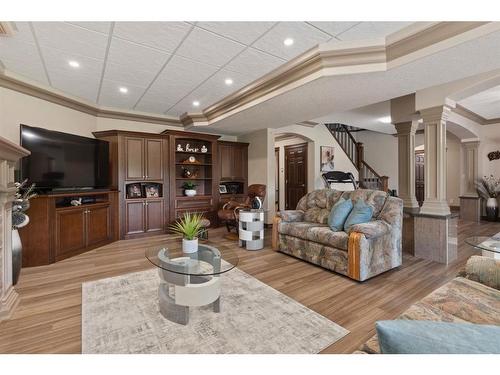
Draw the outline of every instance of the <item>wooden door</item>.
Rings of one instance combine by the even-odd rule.
[[[163,200],[147,200],[146,203],[146,209],[145,213],[146,221],[145,231],[148,232],[164,231],[164,204]]]
[[[124,143],[125,149],[125,180],[142,180],[145,178],[144,163],[144,138],[129,137],[125,137]]]
[[[86,208],[72,208],[70,209],[56,211],[56,224],[55,252],[56,259],[59,259],[68,253],[70,253],[85,249],[86,245]]]
[[[145,229],[145,200],[138,200],[130,201],[130,200],[125,203],[126,207],[125,220],[125,235],[144,233]]]
[[[219,159],[220,177],[222,180],[227,179],[231,179],[233,176],[234,163],[233,158],[234,151],[232,145],[223,144],[219,144],[218,150],[219,154],[218,159]]]
[[[299,200],[307,193],[307,143],[297,145],[285,146],[285,209],[295,209]]]
[[[162,139],[145,139],[145,180],[163,180],[163,154]]]
[[[86,214],[87,226],[87,246],[92,246],[109,241],[111,237],[110,218],[110,209],[109,205],[106,206],[96,207],[88,209]]]
[[[424,152],[417,152],[415,155],[415,191],[416,199],[418,202],[419,206],[422,206],[425,196],[425,183],[424,166],[425,156]]]

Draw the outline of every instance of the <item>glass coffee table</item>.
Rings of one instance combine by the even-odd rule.
[[[228,248],[220,246],[217,248],[206,243],[200,243],[196,253],[183,253],[181,241],[168,241],[163,245],[148,248],[145,252],[146,258],[158,268],[161,281],[158,292],[160,313],[169,320],[184,325],[189,323],[189,307],[202,306],[212,304],[214,312],[220,312],[220,275],[233,269],[238,263],[239,258],[235,252]]]
[[[474,248],[482,251],[482,255],[495,258],[500,259],[500,232],[495,235],[490,237],[484,236],[476,236],[470,237],[465,240],[466,243]]]

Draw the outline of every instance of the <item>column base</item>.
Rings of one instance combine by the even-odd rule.
[[[415,256],[424,259],[446,264],[449,264],[457,259],[457,215],[439,216],[432,216],[417,214],[415,217]]]
[[[426,199],[423,204],[420,210],[420,214],[439,216],[447,216],[451,214],[450,208],[448,204],[445,200],[432,200]]]
[[[400,197],[403,201],[403,205],[404,209],[410,212],[414,212],[419,210],[420,208],[416,199],[414,198]]]
[[[19,295],[11,285],[7,291],[0,301],[0,321],[5,320],[10,318],[13,312],[17,306],[19,302]]]
[[[460,217],[462,220],[469,221],[480,222],[480,209],[481,211],[480,197],[476,196],[468,196],[464,195],[459,197],[460,199]]]

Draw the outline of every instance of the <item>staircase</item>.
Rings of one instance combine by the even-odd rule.
[[[353,164],[357,168],[359,175],[359,187],[369,189],[388,191],[388,176],[380,176],[364,159],[363,145],[361,142],[357,142],[351,132],[356,132],[362,130],[348,125],[336,123],[329,123],[325,125],[347,155]]]

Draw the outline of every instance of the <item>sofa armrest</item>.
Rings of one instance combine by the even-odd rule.
[[[373,238],[377,238],[386,234],[390,232],[390,225],[386,222],[382,220],[375,220],[369,222],[360,224],[356,224],[350,227],[349,233],[356,232],[364,234],[367,239]]]
[[[286,210],[282,211],[278,211],[277,216],[281,218],[283,222],[299,222],[304,221],[304,212],[301,210]]]
[[[276,215],[273,220],[272,235],[272,250],[277,251],[279,250],[279,234],[278,229],[279,225],[282,220],[282,218],[278,215]]]
[[[467,262],[465,267],[465,271],[459,275],[466,278],[483,284],[490,287],[500,290],[500,261],[493,258],[486,257],[482,256],[471,256]]]

